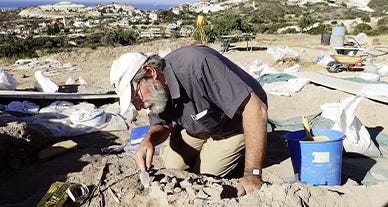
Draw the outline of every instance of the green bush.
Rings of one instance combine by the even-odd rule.
[[[45,37],[31,38],[32,37],[24,39],[15,39],[11,41],[4,43],[0,45],[0,56],[10,58],[38,57],[37,50],[45,50],[49,53],[58,52],[56,51],[60,50],[65,44],[66,39],[58,37],[53,38],[49,37]]]
[[[286,34],[294,34],[299,32],[294,28],[287,28],[286,30],[281,33]]]
[[[365,22],[370,22],[371,20],[369,16],[370,15],[363,15],[361,18],[362,21]]]
[[[356,26],[353,32],[355,34],[363,33],[370,34],[372,30],[372,28],[369,24],[363,23],[361,23],[357,25]]]
[[[377,22],[377,26],[387,26],[388,24],[388,16],[384,17],[378,20]]]
[[[175,22],[180,19],[180,16],[175,14],[175,13],[172,12],[172,9],[168,9],[170,10],[158,10],[157,13],[158,14],[160,18],[163,23]]]
[[[305,16],[301,18],[298,22],[298,26],[302,29],[304,29],[308,27],[313,25],[316,21],[312,18],[309,16]]]
[[[106,32],[101,38],[101,45],[104,46],[110,46],[123,45],[121,46],[131,45],[136,42],[137,36],[137,34],[133,31],[129,30],[117,29],[115,30],[111,30]]]
[[[252,25],[247,22],[245,18],[244,20],[243,17],[231,11],[226,11],[223,16],[223,17],[215,19],[214,20],[213,25],[214,25],[213,29],[218,38],[222,35],[232,34],[239,33],[249,33],[253,32],[253,28]]]
[[[263,33],[268,33],[269,29],[270,31],[271,26],[269,25],[264,24],[260,24],[260,25],[255,26],[255,32],[258,33],[265,34]]]
[[[388,26],[384,25],[386,26],[378,26],[375,30],[376,35],[379,35],[388,34]]]
[[[370,0],[368,4],[368,8],[369,7],[373,9],[378,12],[384,12],[388,11],[388,5],[386,1],[387,0]]]
[[[317,35],[331,32],[332,28],[332,26],[327,24],[323,24],[325,25],[320,25],[317,27],[311,29],[307,31],[308,34]]]

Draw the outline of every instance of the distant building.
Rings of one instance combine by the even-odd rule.
[[[173,7],[172,12],[177,15],[181,15],[183,11],[181,10],[183,9],[178,8],[174,8]]]
[[[185,28],[181,28],[180,32],[180,36],[185,37],[189,37],[191,35],[192,31],[191,29]]]
[[[156,37],[161,37],[161,32],[160,28],[151,28],[147,31],[144,31],[140,32],[140,37],[147,37],[151,38]]]
[[[151,22],[159,20],[158,15],[157,13],[153,11],[154,12],[150,12],[149,14],[149,18]]]

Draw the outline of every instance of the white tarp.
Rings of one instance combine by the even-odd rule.
[[[48,129],[52,132],[54,137],[66,137],[77,136],[99,131],[116,131],[129,129],[129,124],[137,117],[137,112],[132,106],[124,115],[119,115],[119,109],[118,102],[111,104],[107,104],[100,107],[96,108],[94,104],[84,102],[76,105],[70,102],[64,101],[57,101],[52,103],[48,106],[41,108],[36,104],[26,101],[21,102],[13,101],[8,106],[4,107],[6,111],[17,112],[28,114],[28,116],[20,116],[21,120],[32,123],[41,125]]]

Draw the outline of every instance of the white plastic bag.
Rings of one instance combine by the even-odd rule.
[[[277,74],[280,72],[275,69],[263,63],[262,61],[256,59],[250,63],[249,66],[249,71],[250,75],[256,79],[266,74]]]
[[[388,65],[382,64],[376,64],[376,65],[378,68],[378,74],[379,74],[383,76],[387,76],[388,74]]]
[[[295,64],[294,66],[284,69],[285,70],[282,72],[287,73],[299,72],[300,70],[300,65],[299,64]]]
[[[357,117],[355,114],[358,103],[362,100],[363,96],[353,96],[340,101],[337,111],[336,121],[332,129],[340,131],[345,134],[345,138],[343,142],[343,145],[346,152],[352,152],[361,154],[370,157],[380,157],[382,154],[376,146],[371,139],[370,135],[366,128]]]
[[[4,70],[5,69],[0,68],[0,90],[15,90],[16,88],[16,80],[8,73]]]
[[[70,116],[70,118],[71,122],[78,125],[82,125],[86,126],[95,127],[99,126],[105,123],[106,121],[106,114],[104,110],[98,109],[82,109],[80,110],[74,111]]]
[[[55,93],[53,92],[57,92],[59,88],[57,84],[53,81],[48,78],[44,75],[43,75],[42,71],[36,71],[35,74],[35,84],[34,86],[37,91],[50,92]]]
[[[295,51],[288,47],[283,47],[285,48],[276,47],[278,48],[268,48],[266,52],[272,56],[275,61],[282,61],[287,59],[292,60],[299,60],[300,58],[299,54]]]
[[[327,66],[328,63],[332,61],[334,61],[334,59],[332,57],[328,56],[322,56],[324,57],[320,59],[317,63],[318,65]]]
[[[301,78],[292,78],[294,79],[290,79],[286,82],[276,82],[268,84],[267,83],[263,86],[265,91],[266,91],[271,94],[281,96],[286,96],[290,97],[291,96],[295,93],[299,92],[305,85],[309,83],[309,81],[305,79]]]

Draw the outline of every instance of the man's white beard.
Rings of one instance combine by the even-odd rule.
[[[148,98],[146,102],[144,102],[144,108],[148,108],[154,113],[158,114],[164,111],[166,107],[168,99],[167,93],[161,84],[157,83],[154,84],[148,81],[145,81],[145,83],[149,89],[150,93]]]

